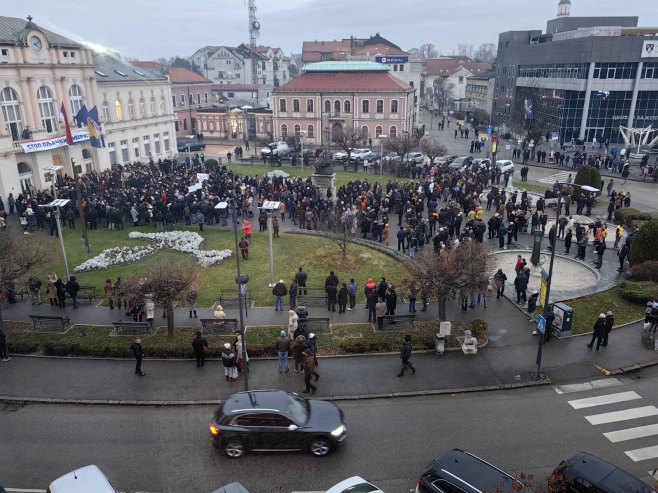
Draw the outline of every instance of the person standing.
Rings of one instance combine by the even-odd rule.
[[[314,364],[316,368],[318,366],[317,353],[317,340],[314,333],[310,333],[307,342],[307,349],[314,357]],[[313,373],[316,375],[316,382],[319,378],[319,374],[316,372]]]
[[[65,284],[62,280],[55,277],[54,282],[54,286],[56,290],[58,303],[56,304],[61,308],[65,308],[66,304],[66,289]]]
[[[416,313],[416,302],[418,293],[418,289],[415,281],[411,281],[409,288],[408,303],[408,309],[409,313]]]
[[[337,294],[337,290],[336,286],[332,283],[327,283],[325,287],[325,291],[327,295],[327,303],[328,311],[333,312],[337,311],[336,310]]]
[[[366,303],[368,311],[368,322],[375,322],[377,318],[376,313],[376,306],[378,302],[379,298],[377,293],[374,289],[368,294]]]
[[[400,373],[396,376],[400,377],[404,376],[404,372],[411,367],[412,375],[415,375],[416,371],[415,367],[410,360],[412,351],[411,336],[406,334],[404,337],[404,342],[402,346],[400,355],[401,359],[401,368]]]
[[[48,276],[47,292],[51,307],[52,306],[59,306],[59,302],[57,296],[57,288],[55,284],[57,280],[57,275],[54,273]]]
[[[277,340],[275,347],[277,353],[278,359],[278,369],[280,373],[289,373],[288,361],[288,357],[291,346],[290,342],[290,338],[286,334],[286,332],[282,330]],[[290,324],[289,329],[290,331]]]
[[[526,293],[528,280],[524,273],[520,269],[514,281],[514,284],[517,296],[517,304],[521,305],[525,304],[527,300]]]
[[[598,318],[594,325],[592,338],[590,343],[586,345],[590,348],[592,348],[595,341],[597,342],[596,349],[598,351],[602,341],[605,336],[605,332],[607,327],[606,319],[606,315],[603,313],[601,313]]]
[[[141,366],[144,353],[143,349],[141,345],[141,338],[137,337],[131,345],[130,348],[136,361],[135,370],[135,374],[140,376],[144,376],[146,374],[142,370]]]
[[[2,328],[0,328],[0,358],[2,362],[7,362],[11,360],[12,358],[8,356],[8,351],[6,334]]]
[[[77,281],[75,276],[71,276],[68,282],[66,282],[65,287],[66,291],[69,295],[71,297],[73,308],[78,309],[77,296],[80,289],[80,286]]]
[[[249,242],[245,237],[241,237],[238,246],[240,250],[242,257],[243,260],[248,260],[249,254],[249,246],[250,246]]]
[[[295,367],[294,369],[295,373],[303,372],[304,354],[303,354],[306,349],[306,337],[300,334],[295,339],[293,345],[293,353],[295,361]]]
[[[236,380],[238,375],[237,370],[237,358],[235,353],[232,348],[230,343],[226,342],[224,345],[221,355],[224,368],[225,377],[227,382],[232,382]]]
[[[37,304],[41,304],[40,290],[42,283],[40,279],[36,276],[31,276],[28,280],[28,289],[30,293],[31,303],[33,305]]]
[[[198,295],[195,289],[191,288],[188,292],[186,296],[186,300],[188,304],[189,310],[189,316],[191,319],[194,314],[194,318],[197,318],[197,309],[196,302],[197,304]]]
[[[297,298],[299,289],[298,286],[297,282],[293,279],[293,280],[290,285],[289,289],[290,305],[290,309],[293,310],[296,308],[297,304]]]
[[[315,394],[318,388],[311,382],[311,378],[314,374],[316,383],[319,378],[319,374],[315,370],[315,361],[314,356],[308,349],[302,352],[303,362],[303,369],[304,375],[305,389],[302,393],[310,393]]]
[[[273,286],[272,294],[275,296],[275,311],[283,311],[283,301],[284,297],[288,294],[287,287],[282,279]]]
[[[504,294],[505,284],[506,280],[507,282],[507,277],[500,267],[494,275],[494,285],[496,289],[497,299]]]
[[[114,309],[114,287],[111,278],[107,278],[104,287],[104,294],[105,296],[108,301],[109,307],[110,309]],[[52,304],[52,299],[51,301],[51,306]]]
[[[299,325],[299,317],[295,310],[291,309],[289,312],[288,330],[288,335],[289,339],[294,339],[294,335]]]
[[[306,295],[307,293],[306,284],[308,277],[307,273],[303,270],[304,269],[300,266],[295,276],[295,279],[299,288],[299,295]]]
[[[596,267],[597,269],[601,269],[604,253],[606,249],[606,243],[604,239],[602,239],[596,247],[597,259],[595,268]]]
[[[527,310],[529,322],[534,324],[536,321],[534,317],[534,312],[536,311],[538,296],[539,294],[537,290],[533,290],[531,295],[528,299],[528,306]],[[533,331],[533,335],[537,335],[537,330]]]
[[[397,304],[397,296],[394,285],[391,284],[386,295],[386,315],[395,315],[395,311]]]
[[[569,253],[572,242],[572,230],[568,229],[565,236],[564,240],[565,250],[565,254],[568,255]]]
[[[346,283],[342,283],[340,290],[338,291],[337,298],[339,309],[338,313],[345,313],[347,304],[348,294],[348,289]]]
[[[608,344],[608,340],[609,334],[613,328],[615,319],[614,314],[612,311],[608,311],[605,318],[606,323],[605,332],[603,337],[603,341],[600,346],[607,346]]]
[[[349,304],[349,308],[348,306],[347,310],[352,311],[355,307],[356,303],[357,287],[354,279],[350,279],[350,284],[348,288]]]
[[[197,334],[193,341],[192,345],[196,358],[196,363],[198,369],[204,366],[205,354],[208,350],[208,344],[207,339],[201,336],[201,331],[197,330],[195,334]]]
[[[383,329],[383,320],[386,313],[386,305],[384,299],[378,297],[378,300],[375,305],[374,309],[379,330]]]

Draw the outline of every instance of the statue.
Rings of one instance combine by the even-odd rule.
[[[333,160],[330,154],[327,150],[323,150],[323,152],[315,159],[314,163],[315,173],[321,175],[331,175],[334,173],[333,168]]]

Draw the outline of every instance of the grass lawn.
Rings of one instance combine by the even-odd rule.
[[[622,298],[620,294],[620,289],[617,287],[599,293],[589,296],[575,299],[565,302],[574,309],[573,324],[573,333],[576,334],[591,332],[599,314],[611,311],[615,314],[615,326],[644,318],[645,305],[633,303]]]
[[[307,285],[311,287],[324,287],[324,281],[330,270],[334,270],[341,282],[347,282],[353,277],[361,289],[369,277],[377,278],[383,276],[393,283],[398,283],[405,275],[404,267],[391,257],[360,245],[349,245],[347,260],[343,261],[338,247],[329,240],[322,238],[281,234],[280,238],[274,240],[275,272],[276,280],[283,279],[288,285],[300,265],[309,275]],[[96,286],[101,297],[104,282],[108,277],[114,281],[118,276],[125,278],[142,276],[149,268],[162,263],[175,263],[192,268],[194,263],[191,255],[170,251],[161,251],[136,264],[125,264],[104,270],[75,274],[80,284]],[[269,287],[268,233],[253,232],[249,260],[241,262],[241,270],[250,276],[249,288],[256,305],[272,305],[274,300]],[[220,264],[199,271],[196,286],[199,297],[199,307],[210,307],[217,300],[221,289],[235,289],[236,264],[234,256]],[[137,246],[146,242],[127,238],[130,231],[154,232],[156,228],[148,227],[135,228],[129,227],[121,231],[99,229],[88,232],[93,257],[105,249],[117,246]],[[32,237],[37,241],[48,241],[52,253],[47,262],[35,269],[35,274],[39,275],[45,285],[48,273],[56,272],[60,277],[66,276],[59,243],[52,237],[36,232]],[[81,229],[63,231],[70,271],[88,258],[81,236]],[[234,232],[213,226],[205,227],[203,249],[234,249]],[[198,228],[180,228],[176,229],[187,229],[198,232]]]
[[[536,184],[525,182],[514,182],[514,186],[520,189],[524,189],[530,191],[538,192],[543,194],[551,186],[540,184]]]

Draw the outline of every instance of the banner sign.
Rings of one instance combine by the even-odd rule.
[[[408,63],[408,56],[376,56],[375,59],[376,62],[386,64],[391,64]]]
[[[25,153],[29,153],[48,150],[66,146],[68,146],[66,139],[66,135],[62,135],[54,138],[32,141],[21,142],[21,147]],[[89,133],[86,131],[82,131],[73,134],[73,144],[89,140]]]
[[[658,40],[649,40],[643,42],[642,52],[641,54],[641,58],[658,58]]]

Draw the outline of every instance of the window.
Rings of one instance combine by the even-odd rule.
[[[312,125],[308,125],[307,128],[307,138],[311,139],[314,138],[314,126]]]
[[[369,128],[365,125],[361,127],[361,130],[360,135],[361,139],[368,139],[369,137]],[[381,130],[381,127],[377,127],[380,128]]]
[[[186,132],[188,126],[187,123],[187,119],[183,119],[183,128]]]
[[[392,100],[391,103],[391,113],[393,114],[397,114],[398,112],[398,100]]]
[[[287,106],[286,99],[280,99],[279,102],[279,111],[283,113],[287,112]]]
[[[381,126],[377,126],[376,129],[375,135],[377,139],[379,139],[383,133],[383,130]]]
[[[201,97],[200,93],[197,93],[196,96],[197,100],[197,104],[201,105]]]
[[[128,119],[130,120],[134,119],[134,104],[131,98],[128,102]]]
[[[300,125],[296,124],[294,127],[294,134],[296,139],[299,139],[301,135],[301,129]]]
[[[108,144],[108,145],[110,164],[117,164],[116,153],[115,143],[113,142],[112,142]]]
[[[293,99],[293,112],[295,113],[299,113],[300,109],[299,99]]]
[[[398,65],[396,64],[393,65],[394,72],[397,72],[398,70]]]
[[[121,102],[118,98],[115,102],[115,113],[117,121],[119,121],[123,120],[123,111]]]
[[[176,95],[172,95],[172,104],[175,109],[177,106],[177,104]]]
[[[156,102],[155,97],[152,97],[150,100],[150,109],[149,107],[150,112],[150,116],[155,116],[156,114]]]
[[[41,86],[37,92],[37,101],[41,118],[42,127],[49,133],[56,132],[58,128],[56,124],[57,120],[54,109],[54,104],[51,90],[45,86]]]
[[[273,426],[273,421],[267,418],[271,415],[259,414],[246,414],[233,419],[235,420],[231,423],[237,426],[250,427]]]
[[[204,103],[208,103],[208,93],[206,92],[204,92]]]
[[[145,156],[150,157],[151,152],[150,151],[150,138],[149,136],[145,136],[141,139],[143,139],[144,149]]]
[[[443,479],[438,479],[431,484],[438,489],[436,490],[446,493],[466,493],[464,490],[454,485]]]
[[[311,99],[307,99],[306,102],[306,110],[308,113],[312,113],[314,110],[314,101]]]
[[[169,136],[169,132],[167,131],[168,132],[163,132],[163,139],[165,153],[166,152],[170,151],[170,145]]]
[[[145,113],[145,102],[144,98],[140,98],[139,105],[139,116],[140,118],[144,118],[146,116]]]
[[[82,158],[86,160],[87,159],[92,159],[92,155],[89,149],[82,149]]]
[[[175,131],[178,132],[179,130],[179,124],[178,120],[176,120],[174,121],[175,127]]]
[[[126,140],[121,140],[120,142],[120,146],[122,158],[122,162],[128,162],[129,160],[128,147],[128,141]]]
[[[20,162],[17,164],[17,168],[19,175],[26,174],[31,174],[31,169],[29,165],[24,162]]]
[[[327,100],[326,102],[325,100],[325,107],[324,109],[325,113],[330,113],[331,109],[331,102]]]
[[[109,103],[106,101],[104,101],[102,107],[103,120],[106,122],[110,121],[111,117],[110,116],[110,112]]]
[[[133,150],[135,158],[135,159],[139,159],[140,155],[140,148],[139,137],[137,137],[132,139]]]
[[[383,113],[384,107],[384,101],[380,99],[378,100],[376,100],[376,113]]]
[[[281,137],[285,139],[288,135],[288,128],[286,124],[282,124],[284,125],[281,125]]]
[[[0,52],[2,55],[3,56],[8,56],[8,49],[2,49]]]
[[[346,113],[350,113],[351,111],[351,103],[349,100],[345,100],[343,106],[345,114]]]
[[[334,103],[334,113],[336,114],[340,114],[341,107],[341,103],[339,100],[335,100]]]
[[[69,92],[69,99],[72,117],[76,115],[80,110],[82,106],[82,91],[79,86],[74,84],[70,87]]]
[[[399,67],[399,71],[402,72],[404,71],[404,64],[400,64]],[[413,84],[412,82],[412,86],[413,88]]]
[[[156,154],[160,154],[161,150],[160,135],[161,134],[157,133],[153,135],[153,140]]]
[[[391,126],[389,132],[389,138],[397,138],[397,130],[396,126]]]
[[[458,81],[461,85],[464,81],[464,78],[465,77],[461,76],[458,79]]]
[[[182,94],[180,96],[180,104],[181,106],[185,106],[185,96],[186,95]]]
[[[11,135],[13,142],[22,139],[23,127],[22,117],[17,94],[12,88],[7,87],[0,92],[0,102],[7,132]]]

